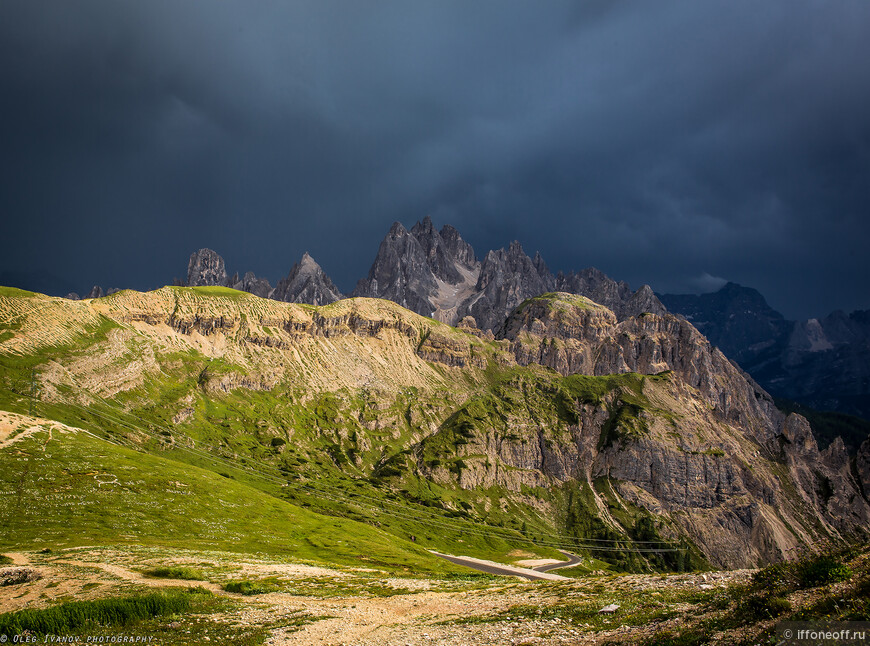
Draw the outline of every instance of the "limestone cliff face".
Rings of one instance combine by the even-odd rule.
[[[483,459],[469,459],[457,482],[464,487],[502,486],[515,490],[563,481],[591,482],[606,478],[625,501],[673,519],[720,565],[737,567],[775,558],[802,541],[818,539],[818,518],[827,533],[848,535],[870,523],[870,507],[851,471],[849,457],[839,441],[820,454],[807,421],[796,414],[786,416],[775,408],[769,396],[716,349],[688,322],[670,315],[645,314],[620,321],[607,309],[573,294],[549,294],[526,302],[511,315],[497,336],[510,342],[510,350],[520,365],[541,364],[564,374],[605,375],[632,373],[662,376],[645,378],[639,391],[621,401],[618,394],[595,406],[576,399],[573,404],[577,421],[560,434],[537,421],[541,413],[530,411],[506,422],[505,429],[520,429],[515,440],[486,425],[461,445],[460,456],[487,456]],[[432,471],[431,477],[449,480],[452,475],[443,469]]]
[[[780,419],[770,397],[717,350],[687,321],[668,314],[661,316],[648,313],[618,321],[609,310],[580,297],[561,293],[553,293],[530,301],[511,315],[496,337],[509,340],[515,357],[520,365],[536,363],[552,368],[562,374],[606,375],[633,372],[650,375],[672,370],[687,385],[696,390],[721,417],[755,429],[759,439],[766,442],[772,435],[769,425],[757,422],[773,415],[776,424]]]
[[[496,338],[510,340],[512,352],[520,365],[538,364],[552,368],[562,374],[594,374],[597,357],[596,346],[610,334],[617,323],[615,315],[608,309],[580,296],[561,294],[545,294],[540,297],[527,300],[510,315],[496,334]]]

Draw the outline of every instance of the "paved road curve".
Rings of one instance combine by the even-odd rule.
[[[583,558],[573,554],[560,550],[558,550],[570,560],[561,562],[537,566],[531,569],[542,572],[545,572],[556,569],[571,567],[582,562]]]
[[[448,555],[430,550],[430,552],[455,564],[467,567],[490,574],[504,576],[516,576],[531,580],[567,580],[566,578],[555,574],[551,574],[538,570],[513,566],[504,565],[480,559],[476,559],[468,557]]]

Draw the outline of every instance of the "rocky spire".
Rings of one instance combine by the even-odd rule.
[[[213,250],[207,248],[203,248],[191,254],[189,262],[186,286],[226,286],[228,282],[223,258]]]
[[[304,303],[315,305],[325,305],[340,300],[343,296],[339,290],[317,262],[305,251],[301,260],[293,266],[288,276],[280,280],[271,296],[273,299],[287,302]]]
[[[489,251],[482,264],[474,293],[460,309],[460,316],[470,315],[474,317],[481,329],[493,329],[502,324],[508,314],[524,300],[553,290],[555,281],[538,253],[534,262],[525,252],[518,241],[512,241],[507,250]],[[544,271],[543,276],[539,271],[539,267]]]
[[[391,300],[418,313],[430,316],[432,309],[428,297],[437,290],[437,282],[427,262],[427,256],[416,237],[407,231],[401,223],[395,222],[380,245],[377,255],[366,279],[360,280],[352,295],[381,298]]]
[[[459,263],[467,268],[472,268],[479,267],[479,263],[476,258],[474,251],[471,245],[463,239],[457,230],[448,223],[441,228],[440,235],[445,251]]]
[[[105,294],[103,290],[99,285],[95,285],[85,297],[87,299],[102,298]]]

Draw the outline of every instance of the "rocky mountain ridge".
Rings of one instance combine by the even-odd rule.
[[[0,293],[0,354],[38,357],[40,396],[60,407],[72,391],[83,406],[93,397],[126,402],[133,414],[173,421],[170,435],[199,434],[256,460],[279,461],[296,478],[315,481],[323,475],[378,482],[419,497],[437,485],[443,493],[437,504],[452,504],[484,522],[527,522],[551,533],[624,540],[628,546],[646,532],[668,545],[685,539],[715,565],[737,567],[776,559],[803,542],[862,534],[870,522],[870,509],[840,444],[820,453],[804,417],[780,414],[768,396],[685,321],[674,316],[647,313],[621,320],[607,308],[575,294],[551,293],[521,302],[492,340],[420,316],[384,300],[354,298],[315,308],[270,300],[216,286],[169,288],[143,294],[125,291],[103,299],[78,302],[17,293]],[[15,373],[2,372],[0,388],[17,389]],[[248,410],[236,421],[219,410]],[[162,393],[159,408],[151,404],[155,390]],[[293,446],[282,454],[263,447]]]
[[[702,295],[659,295],[661,302],[672,312],[686,318],[727,355],[736,361],[769,391],[776,396],[792,400],[818,410],[832,410],[870,419],[870,311],[858,311],[848,314],[838,310],[823,318],[792,322],[769,306],[763,296],[755,290],[729,282],[716,292]]]
[[[227,276],[223,258],[211,249],[203,248],[191,254],[185,286],[217,286],[226,287],[250,293],[260,297],[286,302],[319,305],[329,304],[343,298],[342,294],[314,259],[306,251],[299,262],[295,263],[287,277],[278,281],[277,285],[273,288],[267,279],[258,277],[252,272],[248,272],[240,279],[237,272],[231,278]]]
[[[553,275],[538,251],[533,258],[527,255],[518,241],[513,241],[505,248],[488,252],[480,261],[472,248],[450,224],[437,230],[428,215],[408,230],[399,221],[393,224],[381,244],[366,278],[360,280],[349,296],[383,298],[423,315],[454,325],[465,319],[464,325],[492,331],[501,325],[508,314],[524,300],[554,290],[581,294],[608,307],[621,319],[644,312],[663,313],[665,309],[647,285],[633,292],[626,282],[616,282],[595,268]],[[346,297],[307,252],[286,277],[273,288],[269,281],[250,272],[228,276],[222,256],[204,247],[190,255],[186,280],[175,283],[184,286],[225,286],[275,300],[323,305]],[[99,298],[103,291],[95,287],[87,298]]]
[[[833,410],[870,419],[870,312],[834,313],[825,318],[790,322],[770,307],[756,290],[729,283],[715,293],[700,295],[657,295],[646,284],[635,291],[594,268],[553,275],[539,252],[530,258],[516,240],[503,249],[488,252],[480,261],[470,246],[450,224],[437,230],[428,216],[409,229],[395,222],[381,243],[367,277],[359,281],[351,295],[389,299],[420,314],[454,325],[496,332],[510,312],[524,300],[552,291],[580,294],[610,309],[620,321],[645,312],[661,315],[670,311],[685,317],[729,357],[736,361],[772,394],[820,410]],[[223,259],[212,250],[203,249],[191,254],[185,286],[215,285],[226,286],[276,300],[323,305],[346,297],[307,253],[276,286],[250,272],[228,276]],[[100,298],[104,291],[95,286],[87,298]]]

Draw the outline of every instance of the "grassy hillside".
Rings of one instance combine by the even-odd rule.
[[[628,570],[699,568],[707,564],[667,509],[652,515],[648,493],[603,471],[585,474],[593,455],[608,454],[616,465],[641,444],[665,459],[691,460],[712,473],[727,469],[725,452],[748,456],[745,468],[768,487],[777,486],[753,442],[712,416],[711,408],[672,375],[563,376],[540,366],[517,367],[509,341],[489,341],[376,299],[347,299],[321,308],[271,301],[225,288],[165,288],[146,293],[127,291],[91,301],[70,301],[12,290],[0,290],[0,410],[57,422],[84,431],[36,431],[0,449],[5,507],[0,543],[8,548],[60,544],[132,542],[283,554],[348,564],[365,557],[392,569],[443,570],[423,548],[507,561],[518,551],[533,557],[562,558],[558,549],[575,550]],[[32,422],[15,416],[6,433],[24,432]],[[564,307],[592,307],[579,297]]]
[[[317,313],[346,325],[346,317],[362,314],[399,324],[399,330],[385,328],[369,345],[339,333],[325,344],[299,343],[305,351],[283,347],[289,326],[310,318],[314,308],[269,302],[232,290],[166,288],[150,294],[120,293],[96,302],[109,317],[79,303],[6,290],[2,295],[4,344],[0,346],[0,409],[57,421],[89,432],[55,433],[46,453],[37,447],[44,435],[37,432],[3,450],[5,493],[13,502],[6,506],[1,543],[10,548],[48,544],[127,541],[176,545],[222,544],[227,549],[279,552],[346,563],[361,554],[394,568],[444,569],[445,565],[414,544],[450,551],[458,548],[481,557],[502,558],[518,545],[532,547],[519,533],[494,534],[448,504],[432,508],[394,489],[373,475],[384,460],[434,430],[447,412],[468,396],[476,380],[468,371],[426,362],[414,353],[425,343],[445,345],[454,352],[473,347],[493,353],[498,350],[440,323],[412,315],[410,326],[401,319],[410,314],[394,305],[336,304]],[[160,327],[156,330],[131,322],[147,304],[150,313],[165,306],[170,316],[221,316],[236,322],[221,340],[195,334],[185,337]],[[380,359],[362,387],[344,387],[345,374],[314,389],[314,372],[339,372],[331,355],[370,371],[372,345],[393,363]],[[139,486],[110,486],[92,478],[95,474],[119,472],[116,461],[129,473],[152,474]],[[257,322],[250,319],[250,308],[235,309],[241,300],[263,309]],[[545,547],[534,553],[559,557],[555,550]],[[353,555],[342,548],[350,541],[357,545]],[[55,500],[54,491],[65,491],[69,499]],[[396,389],[387,380],[401,380],[404,386]],[[183,487],[167,487],[169,481],[185,483]]]
[[[53,549],[94,544],[132,543],[274,555],[352,565],[372,564],[400,571],[448,571],[452,567],[409,542],[386,537],[382,531],[350,520],[319,515],[282,500],[277,489],[273,495],[210,471],[119,446],[80,430],[41,420],[37,426],[28,418],[6,416],[7,423],[20,425],[12,433],[12,441],[0,449],[3,465],[0,476],[0,549]]]

